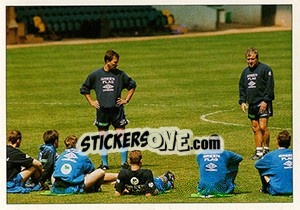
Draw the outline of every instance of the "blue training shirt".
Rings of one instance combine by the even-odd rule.
[[[255,167],[259,172],[261,176],[268,176],[270,179],[269,183],[267,187],[268,192],[273,195],[284,194],[292,194],[293,190],[293,182],[292,184],[293,176],[293,153],[291,149],[281,148],[273,151],[267,154],[255,163]]]
[[[199,169],[200,177],[197,188],[198,192],[204,195],[225,194],[232,193],[235,187],[234,180],[238,171],[239,163],[243,160],[242,156],[230,151],[222,150],[209,151],[207,150],[202,152],[197,155],[197,161]]]
[[[50,181],[53,172],[54,170],[54,165],[59,156],[57,152],[55,146],[54,148],[53,144],[44,144],[39,147],[39,151],[37,159],[42,163],[44,172],[42,175],[41,180],[42,182],[46,182],[48,178]]]
[[[71,149],[66,149],[60,156],[56,162],[55,165],[53,176],[55,178],[59,178],[64,181],[73,185],[79,184],[83,184],[85,175],[92,172],[95,169],[93,164],[86,154],[74,148],[69,148]]]

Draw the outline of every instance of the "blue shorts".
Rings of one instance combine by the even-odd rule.
[[[73,184],[73,185],[64,181],[60,180],[56,180],[52,186],[51,192],[57,194],[74,194],[83,193],[84,191],[84,183],[80,184]]]
[[[83,187],[82,187],[78,185],[74,185],[76,186],[62,187],[58,187],[52,186],[51,192],[55,194],[74,194],[83,193],[84,191]]]
[[[214,179],[212,180],[200,180],[200,182],[198,182],[197,191],[203,195],[207,195],[226,194],[230,194],[234,192],[234,189],[236,185],[233,183],[231,178],[229,178],[225,180],[215,181]]]
[[[7,193],[28,193],[33,189],[29,188],[24,187],[24,182],[22,182],[23,178],[20,173],[12,180],[7,181]]]
[[[168,181],[165,185],[162,179],[158,177],[155,177],[154,179],[154,183],[156,187],[160,194],[161,193],[162,193],[166,191],[167,190],[171,189],[171,185],[172,186],[170,182]]]
[[[263,187],[265,187],[266,190],[269,194],[274,196],[275,195],[292,195],[293,193],[291,189],[291,192],[282,193],[278,193],[273,187],[274,186],[270,185],[270,181],[269,183],[265,183]]]

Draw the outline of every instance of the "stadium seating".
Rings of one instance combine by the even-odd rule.
[[[33,17],[37,15],[42,17],[48,28],[63,37],[95,37],[118,36],[127,36],[139,34],[140,35],[149,35],[152,33],[167,32],[165,26],[167,22],[166,18],[161,12],[150,6],[16,6],[17,20],[19,22],[24,22],[27,29],[27,33],[34,33],[36,30],[33,24]]]

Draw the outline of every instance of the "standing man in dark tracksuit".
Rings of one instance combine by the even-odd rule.
[[[134,94],[136,86],[136,82],[124,72],[117,68],[119,60],[119,54],[112,50],[107,50],[104,56],[105,66],[89,74],[80,89],[80,93],[84,95],[90,105],[96,109],[96,118],[94,124],[98,129],[100,135],[106,136],[110,125],[111,125],[115,128],[116,132],[122,133],[128,123],[126,116],[125,117],[124,105],[128,103]],[[102,160],[101,168],[105,170],[109,169],[108,162],[108,156],[106,148],[102,148],[100,151]],[[122,167],[128,167],[127,158],[127,154],[128,152],[126,148],[121,148],[120,152],[121,154],[121,161]],[[125,98],[121,98],[122,89],[126,89],[128,90]],[[91,90],[94,90],[96,94],[96,100],[94,100],[90,94]]]
[[[269,143],[270,135],[268,129],[268,119],[273,115],[273,111],[272,102],[275,98],[274,93],[274,81],[273,72],[271,68],[267,65],[263,63],[259,62],[259,58],[258,51],[254,48],[250,48],[246,51],[245,55],[248,66],[244,69],[241,75],[239,82],[239,103],[243,112],[246,113],[247,106],[246,102],[249,106],[248,111],[248,117],[251,121],[252,129],[254,133],[254,137],[256,148],[255,153],[252,159],[260,159],[261,157],[269,152]]]

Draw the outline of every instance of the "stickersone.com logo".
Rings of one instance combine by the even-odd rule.
[[[224,146],[223,139],[219,136],[213,138],[209,137],[194,137],[192,131],[188,129],[181,130],[176,127],[163,127],[159,128],[144,128],[126,129],[122,131],[110,131],[101,133],[99,132],[92,132],[83,134],[79,139],[77,143],[77,148],[88,154],[98,154],[105,149],[109,153],[118,152],[122,149],[129,150],[148,150],[160,154],[174,154],[183,155],[196,154],[204,150],[223,150]]]

